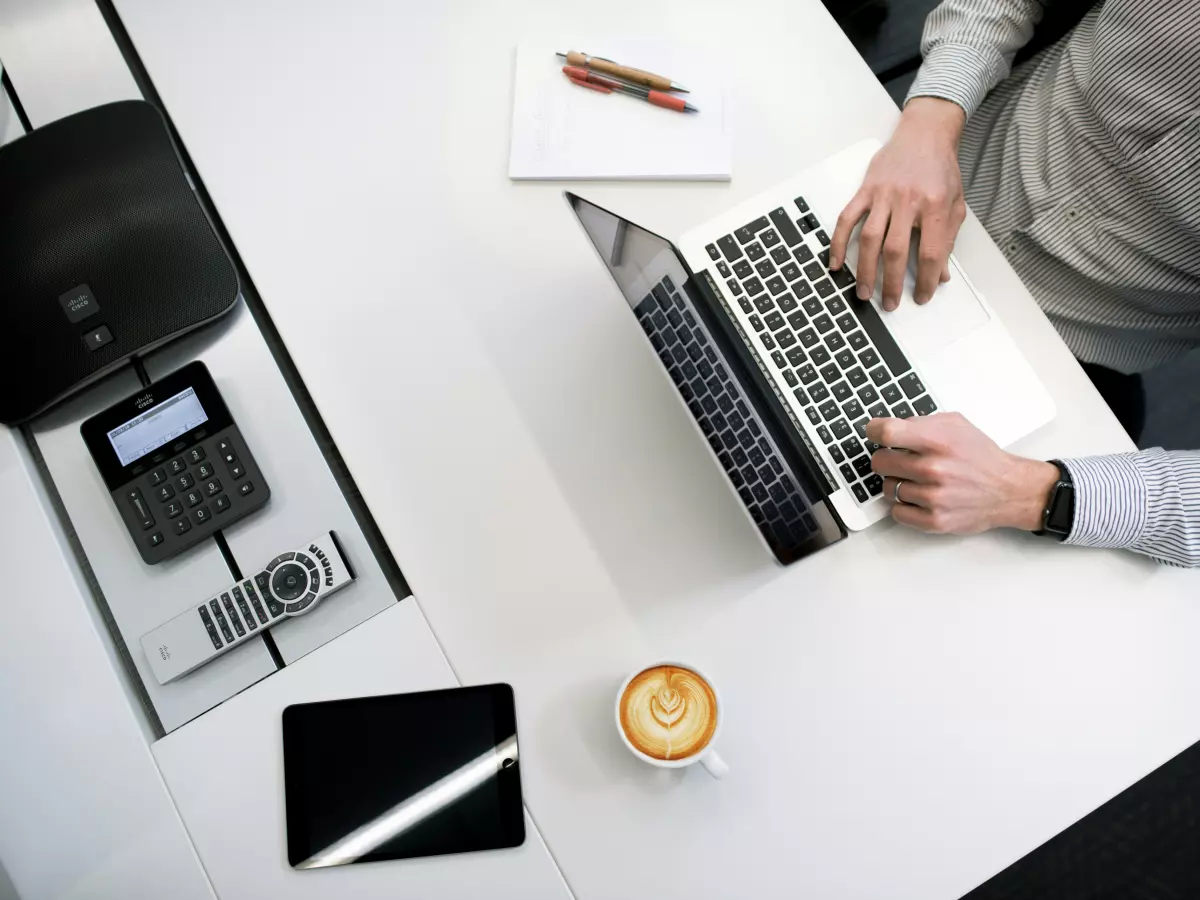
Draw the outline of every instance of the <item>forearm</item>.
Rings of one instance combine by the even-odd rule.
[[[1158,448],[1139,452],[1063,460],[1075,486],[1074,526],[1066,542],[1082,546],[1124,548],[1145,554],[1163,562],[1184,566],[1200,567],[1200,451],[1164,451]]]
[[[1035,0],[944,0],[926,19],[921,48],[924,61],[908,96],[909,101],[917,97],[935,97],[954,102],[969,116],[992,88],[1008,75],[1016,52],[1031,39],[1035,27],[1042,17],[1044,4]]]

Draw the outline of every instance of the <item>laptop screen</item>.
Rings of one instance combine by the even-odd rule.
[[[824,500],[827,493],[802,463],[806,451],[781,423],[737,351],[721,311],[708,305],[675,248],[666,240],[579,197],[567,193],[572,208],[612,276],[759,531],[779,561],[787,564],[844,536]]]

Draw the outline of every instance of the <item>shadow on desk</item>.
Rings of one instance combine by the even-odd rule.
[[[693,615],[702,596],[744,595],[785,572],[774,563],[660,365],[628,311],[602,294],[598,301],[589,296],[566,311],[549,311],[561,346],[538,361],[537,370],[511,371],[511,392],[562,493],[624,599],[642,612],[654,607],[661,611],[686,602]],[[537,400],[523,403],[524,381]]]

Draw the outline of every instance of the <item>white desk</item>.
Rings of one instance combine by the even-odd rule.
[[[558,2],[399,4],[389,2],[117,0],[117,6],[295,360],[456,673],[466,682],[506,679],[517,688],[527,804],[578,898],[743,896],[956,898],[1200,737],[1197,577],[1126,555],[1069,550],[1008,533],[969,540],[933,539],[884,525],[786,571],[774,569],[754,540],[559,195],[560,185],[512,184],[505,179],[512,47],[534,27],[588,36],[621,23],[685,40],[721,41],[735,72],[737,144],[731,185],[591,185],[584,193],[669,236],[859,137],[886,138],[897,112],[816,0],[707,5],[680,0],[579,7]],[[697,771],[662,780],[625,753],[610,728],[610,694],[630,666],[666,654],[692,659],[718,677],[729,707],[722,749],[734,772],[719,784]],[[1060,417],[1017,449],[1040,456],[1125,449],[1129,444],[975,219],[967,221],[957,252],[1054,393]],[[230,843],[196,838],[206,867],[219,868]],[[201,818],[196,828],[239,828],[238,820]],[[278,803],[268,784],[257,802]]]

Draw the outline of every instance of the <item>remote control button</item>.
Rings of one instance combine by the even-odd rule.
[[[266,624],[268,620],[253,585],[247,580],[243,585],[245,592],[254,611],[258,619],[261,624]]]
[[[209,604],[226,643],[232,643],[234,638],[227,621],[216,599],[212,599]]]
[[[269,571],[272,571],[280,565],[281,563],[295,559],[296,555],[294,552],[288,552],[279,555],[267,564],[265,568]]]
[[[147,542],[150,547],[157,547],[163,542],[164,538],[161,532],[155,532],[148,537]]]
[[[191,488],[195,484],[194,477],[190,474],[185,473],[177,477],[174,482],[177,489],[181,491],[185,491]]]
[[[182,517],[175,520],[172,524],[173,531],[176,535],[181,536],[189,531],[192,526],[190,521],[186,517]]]
[[[204,485],[204,490],[208,497],[212,497],[221,492],[222,488],[220,481],[216,479],[212,479]]]
[[[243,593],[240,587],[234,586],[232,589],[233,598],[245,621],[250,630],[256,630],[257,624]]]
[[[172,519],[176,518],[184,514],[184,508],[178,501],[172,501],[165,507],[166,516]]]
[[[126,498],[132,510],[135,520],[139,522],[144,531],[154,526],[155,521],[148,508],[139,489],[134,488],[126,491]]]
[[[190,463],[195,464],[200,462],[205,459],[205,452],[202,446],[196,446],[189,450],[186,456],[187,459]]]
[[[218,453],[224,456],[226,453],[234,451],[230,438],[221,438],[217,444]]]
[[[150,486],[156,487],[164,482],[167,477],[165,471],[162,469],[157,469],[150,474],[149,479]]]
[[[214,506],[217,513],[223,512],[229,509],[231,504],[227,495],[222,494],[221,496],[217,497],[214,502]]]
[[[171,475],[177,475],[183,473],[186,468],[186,462],[181,458],[177,458],[170,461],[167,467]]]
[[[252,481],[245,481],[239,487],[239,494],[242,496],[246,496],[253,492],[254,488]]]
[[[285,608],[287,613],[295,614],[303,611],[311,605],[316,598],[316,593],[310,592],[301,599],[291,603],[286,604]]]
[[[221,600],[227,614],[234,627],[238,637],[244,636],[246,632],[245,628],[235,610],[228,593],[221,594]]]
[[[211,463],[205,462],[198,467],[196,477],[199,479],[204,480],[211,479],[215,471]]]
[[[319,572],[314,570],[310,573],[309,580],[309,591],[319,591],[320,587],[321,577]]]
[[[202,525],[211,519],[212,514],[206,506],[199,506],[192,514],[197,525]]]
[[[302,563],[305,567],[311,571],[316,569],[317,566],[310,557],[301,553],[296,553],[294,559],[298,562]]]
[[[294,601],[306,592],[309,580],[307,571],[300,565],[293,562],[288,562],[279,566],[272,575],[271,582],[272,592],[280,599],[286,601]]]
[[[236,454],[232,448],[222,451],[222,458],[227,466],[233,466],[238,460],[237,454]]]
[[[185,499],[189,507],[194,507],[199,505],[203,499],[199,491],[190,491],[185,495]]]
[[[203,605],[199,607],[199,613],[203,624],[215,649],[219,649],[223,646],[214,624],[208,612],[207,607]]]
[[[156,496],[159,502],[166,502],[175,496],[175,489],[169,484],[164,484],[157,489]]]
[[[259,573],[255,577],[255,583],[258,589],[259,593],[269,612],[272,618],[282,615],[284,611],[283,604],[274,599],[270,591],[270,581],[271,577],[269,572],[264,571]]]
[[[245,474],[245,469],[240,463],[236,463],[229,466],[229,471],[231,476],[235,481],[241,479]]]

